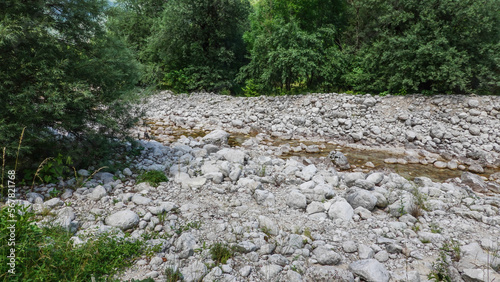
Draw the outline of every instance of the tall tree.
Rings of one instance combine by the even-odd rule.
[[[17,142],[22,128],[27,127],[23,144],[27,146],[25,152],[40,142],[53,139],[53,130],[68,134],[77,140],[82,140],[90,133],[100,128],[103,133],[115,131],[123,124],[118,121],[124,116],[115,102],[134,85],[137,77],[136,68],[133,58],[121,41],[109,36],[104,29],[106,1],[100,0],[75,1],[69,0],[33,0],[31,1],[0,1],[0,8],[0,145],[12,149],[17,148]]]
[[[293,85],[301,87],[314,88],[329,88],[337,84],[339,69],[342,60],[340,33],[345,26],[344,15],[345,6],[342,0],[295,0],[291,1],[277,0],[263,0],[255,4],[255,9],[251,17],[252,29],[245,36],[250,52],[250,63],[241,70],[240,79],[245,80],[258,86],[259,90],[267,92],[277,88],[290,91]]]
[[[245,47],[241,37],[247,26],[247,20],[250,6],[248,0],[180,0],[167,2],[164,8],[163,16],[157,24],[155,29],[150,38],[149,53],[149,58],[157,67],[159,79],[164,87],[180,91],[186,91],[203,89],[208,90],[219,90],[231,88],[237,71],[244,62]]]
[[[424,91],[431,93],[442,92],[465,93],[475,91],[487,93],[498,92],[500,87],[500,1],[496,0],[475,1],[471,0],[452,1],[430,0],[419,1],[415,0],[387,1],[350,0],[353,13],[352,19],[351,42],[358,50],[356,54],[355,72],[351,73],[350,80],[358,90],[380,92],[386,90],[393,92]]]

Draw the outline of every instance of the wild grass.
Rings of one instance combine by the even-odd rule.
[[[15,247],[16,263],[15,274],[8,273],[7,257],[13,247],[8,245],[7,236],[11,234],[8,228],[12,223],[7,221],[11,212],[6,208],[0,209],[0,281],[102,281],[110,279],[122,269],[131,265],[135,259],[147,252],[144,241],[132,241],[126,238],[120,238],[114,235],[108,234],[97,235],[89,239],[82,245],[74,246],[71,240],[72,234],[58,227],[38,227],[35,223],[35,215],[23,207],[17,205],[14,212],[15,220]]]
[[[156,187],[162,182],[168,182],[168,179],[163,171],[152,170],[151,171],[143,172],[137,179],[137,183],[146,182],[150,184],[151,186]]]

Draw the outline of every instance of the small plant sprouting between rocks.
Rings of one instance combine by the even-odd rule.
[[[409,212],[413,217],[417,218],[423,215],[423,211],[426,211],[427,209],[426,203],[426,199],[425,195],[419,192],[418,188],[414,188],[412,192],[413,197],[412,200],[411,204],[409,207]]]
[[[176,268],[168,267],[167,269],[166,267],[165,274],[166,282],[176,282],[180,280],[182,281],[183,279],[183,277],[180,271]]]
[[[451,239],[453,240],[448,240],[445,242],[444,242],[442,247],[441,250],[445,251],[450,257],[453,261],[457,262],[460,261],[461,257],[461,250],[459,242],[456,242],[458,241]]]
[[[441,233],[442,231],[438,224],[436,223],[430,223],[429,226],[431,230],[432,233]]]
[[[176,233],[179,235],[183,232],[188,230],[193,229],[199,230],[201,227],[201,221],[193,221],[195,222],[190,222],[185,225],[181,225],[177,228],[174,229],[175,233]]]
[[[137,178],[137,183],[146,182],[150,184],[151,186],[156,187],[162,182],[168,182],[168,179],[164,173],[165,172],[155,170],[151,170],[143,173]]]
[[[428,275],[428,279],[434,281],[442,281],[451,282],[451,279],[449,269],[449,264],[447,260],[446,256],[444,252],[440,252],[440,255],[436,262],[435,261],[432,265],[433,269]]]
[[[233,257],[234,253],[234,252],[231,248],[226,245],[222,243],[214,243],[210,248],[210,252],[212,259],[217,265],[220,264],[225,264],[229,258]]]

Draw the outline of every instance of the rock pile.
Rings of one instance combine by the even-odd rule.
[[[150,258],[140,259],[119,278],[126,279],[150,277],[164,282],[166,268],[179,270],[186,281],[357,281],[427,281],[427,277],[444,252],[447,273],[453,281],[486,281],[487,274],[490,279],[500,280],[500,260],[496,255],[500,250],[500,196],[483,196],[473,191],[473,186],[495,185],[471,173],[444,183],[436,183],[427,178],[418,178],[411,182],[395,173],[373,171],[369,173],[339,171],[328,161],[294,157],[285,160],[274,156],[263,142],[267,138],[256,138],[252,146],[231,148],[227,144],[228,133],[218,129],[203,137],[183,137],[168,146],[155,141],[141,141],[142,154],[134,160],[131,167],[115,173],[98,173],[84,186],[75,190],[67,187],[62,196],[48,199],[53,185],[37,187],[34,193],[27,193],[23,202],[39,214],[51,211],[44,221],[58,224],[75,233],[74,243],[85,243],[77,237],[84,232],[112,232],[122,237],[128,231],[133,238],[141,239],[144,233],[153,234],[147,244],[160,246],[160,251]],[[139,170],[165,170],[170,180],[156,187],[135,182]],[[210,247],[217,243],[227,244],[237,250],[236,256],[217,266],[210,253]],[[451,259],[457,247],[460,253],[457,262]]]

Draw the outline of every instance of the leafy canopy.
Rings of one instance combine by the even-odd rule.
[[[107,1],[101,0],[73,1],[69,0],[39,0],[35,1],[0,1],[0,86],[1,101],[0,106],[0,145],[8,148],[11,155],[16,148],[22,128],[26,127],[22,152],[32,152],[36,146],[45,154],[52,148],[41,148],[41,144],[55,140],[53,132],[57,131],[69,136],[74,140],[83,140],[98,129],[101,135],[113,135],[123,129],[123,125],[130,125],[127,121],[127,112],[123,105],[117,102],[123,94],[132,89],[137,79],[137,66],[132,55],[121,41],[107,33],[105,26]]]

